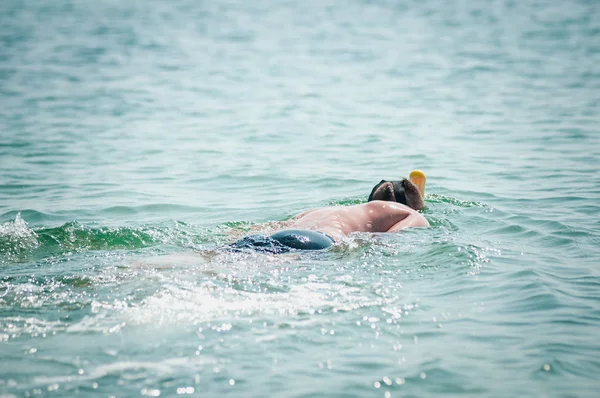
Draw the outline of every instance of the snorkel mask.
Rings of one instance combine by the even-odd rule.
[[[389,181],[383,180],[373,188],[369,196],[368,201],[376,200],[393,201],[406,205],[416,210],[420,210],[424,208],[424,203],[423,196],[426,178],[424,172],[415,169],[410,175],[410,180],[405,178],[399,181]]]

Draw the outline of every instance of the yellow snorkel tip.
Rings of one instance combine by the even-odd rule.
[[[412,170],[409,176],[409,180],[418,187],[420,191],[422,196],[424,196],[426,183],[426,176],[424,172],[420,170]]]

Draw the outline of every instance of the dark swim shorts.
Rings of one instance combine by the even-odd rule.
[[[275,233],[269,236],[265,235],[249,235],[228,246],[233,250],[250,249],[256,251],[272,253],[276,254],[289,252],[295,250],[321,250],[332,246],[335,242],[332,237],[319,231],[303,230],[284,230]]]

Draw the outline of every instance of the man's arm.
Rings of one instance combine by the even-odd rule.
[[[387,232],[396,232],[406,228],[415,227],[426,227],[430,226],[429,222],[419,213],[413,210],[407,217],[392,226]]]

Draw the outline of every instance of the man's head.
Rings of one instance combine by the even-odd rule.
[[[369,196],[368,201],[377,200],[392,201],[404,204],[416,210],[420,210],[424,208],[424,201],[421,193],[416,185],[408,179],[403,179],[400,181],[387,181],[383,180],[374,187]]]

